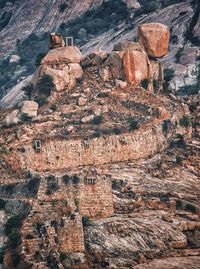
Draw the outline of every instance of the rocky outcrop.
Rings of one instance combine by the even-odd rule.
[[[148,23],[144,24],[143,24],[138,27],[139,39],[140,42],[144,47],[148,55],[152,57],[162,57],[167,54],[169,45],[170,34],[169,29],[168,27],[162,24],[158,23]]]
[[[37,83],[41,77],[45,76],[43,75],[48,75],[52,77],[55,86],[55,90],[58,91],[62,91],[66,89],[75,85],[77,79],[80,79],[83,75],[83,71],[79,63],[81,62],[82,56],[78,48],[73,46],[69,46],[67,47],[66,47],[54,49],[48,52],[48,53],[43,59],[40,66],[36,72],[34,77],[33,79],[33,83],[35,87],[35,91],[37,91]]]

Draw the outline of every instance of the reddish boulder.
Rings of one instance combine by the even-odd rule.
[[[123,67],[126,79],[128,82],[134,85],[136,85],[140,84],[141,81],[149,77],[149,62],[147,54],[143,51],[126,51],[124,52],[123,61]]]
[[[169,45],[170,34],[169,29],[168,27],[162,24],[158,23],[148,23],[146,24],[142,24],[142,25],[138,27],[139,41],[141,45],[143,45],[148,55],[152,57],[162,57],[167,54]]]

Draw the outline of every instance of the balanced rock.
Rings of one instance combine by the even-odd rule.
[[[138,27],[139,40],[140,44],[144,47],[148,55],[152,57],[162,57],[167,54],[169,46],[170,32],[168,27],[162,24],[158,23],[149,23],[145,24],[142,24],[142,25]]]
[[[33,118],[31,117],[36,117],[37,115],[38,107],[38,103],[34,101],[24,101],[21,108],[21,113],[23,113],[27,115],[28,117]]]
[[[134,85],[138,85],[143,80],[149,77],[149,60],[147,55],[142,46],[137,42],[126,42],[124,43],[120,43],[114,47],[114,51],[110,54],[109,58],[106,60],[105,65],[108,66],[111,74],[111,77],[116,80],[116,79],[120,80],[125,81]]]
[[[59,33],[51,33],[48,47],[50,48],[48,49],[53,49],[61,47],[64,47],[65,45],[65,43],[62,37]]]

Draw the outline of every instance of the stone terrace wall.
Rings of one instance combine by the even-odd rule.
[[[74,211],[78,208],[79,211],[82,216],[88,216],[91,218],[96,219],[105,218],[113,215],[114,209],[113,211],[112,188],[112,184],[109,176],[101,176],[95,175],[91,177],[83,176],[78,177],[78,182],[74,183],[70,180],[67,184],[63,182],[62,177],[56,177],[58,187],[56,191],[50,195],[47,194],[47,178],[42,178],[40,188],[38,194],[38,199],[44,203],[50,203],[55,200],[57,206],[53,207],[55,212],[48,212],[48,208],[43,208],[44,214],[43,212],[44,217],[48,218],[48,215],[55,216],[56,219],[66,214],[70,211]],[[77,201],[78,205],[75,205]]]
[[[68,140],[68,141],[56,139],[42,144],[41,152],[37,153],[32,146],[32,141],[24,145],[25,149],[25,153],[16,152],[17,157],[23,168],[26,169],[41,172],[50,171],[48,172],[60,171],[86,165],[97,165],[130,160],[147,157],[163,150],[168,147],[168,140],[173,137],[176,131],[175,128],[166,134],[163,133],[163,124],[158,121],[157,126],[155,122],[154,127],[150,126],[136,131],[118,135],[112,135],[89,140],[87,142],[81,139],[73,140]]]

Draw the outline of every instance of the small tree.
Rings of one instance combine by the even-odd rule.
[[[15,215],[11,217],[7,220],[7,221],[5,225],[5,234],[8,236],[13,230],[18,229],[20,228],[22,224],[22,220],[23,220],[21,216]]]
[[[143,81],[142,79],[141,85],[143,88],[147,90],[149,83],[149,79],[144,79]]]
[[[40,66],[42,59],[45,57],[46,53],[39,53],[36,58],[35,62],[35,66],[38,66],[36,67]]]
[[[92,123],[96,125],[100,125],[103,121],[103,116],[101,115],[99,116],[94,117],[94,120],[93,118]]]
[[[30,122],[31,120],[31,119],[28,115],[27,113],[21,113],[19,119],[20,117],[20,121],[23,122]]]
[[[187,116],[183,116],[179,121],[180,125],[186,128],[190,126],[191,126],[191,121],[189,117]]]
[[[17,230],[13,230],[9,235],[8,237],[9,241],[9,246],[12,248],[16,248],[19,244],[20,246],[21,240],[21,235],[19,231]]]
[[[87,226],[91,225],[91,222],[89,217],[87,216],[83,216],[82,219],[83,226]]]
[[[68,6],[68,4],[66,3],[62,3],[61,5],[60,3],[59,10],[61,13],[65,11],[65,10]]]
[[[33,89],[33,85],[34,84],[30,83],[28,84],[22,88],[22,92],[23,90],[24,92],[28,97],[30,101],[31,98],[31,96]]]
[[[45,96],[46,97],[50,96],[51,92],[55,89],[55,84],[54,84],[52,76],[46,74],[42,76],[38,81],[36,85],[36,87],[41,95]]]
[[[4,209],[6,204],[6,202],[2,199],[0,199],[0,210]]]
[[[129,128],[131,131],[135,130],[139,128],[139,124],[138,121],[137,121],[133,118],[130,117],[128,120]]]

